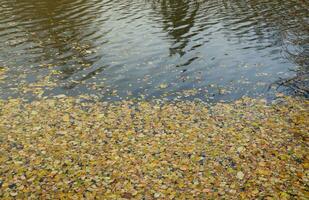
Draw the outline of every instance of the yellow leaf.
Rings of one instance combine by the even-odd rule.
[[[70,116],[67,114],[65,114],[62,119],[63,119],[64,122],[69,122],[70,120]]]
[[[258,174],[267,176],[268,175],[272,174],[271,173],[269,170],[259,169],[257,171]]]

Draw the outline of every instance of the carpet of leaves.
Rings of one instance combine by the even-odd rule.
[[[208,199],[307,199],[309,194],[308,189],[309,162],[308,145],[309,121],[308,100],[285,98],[270,105],[262,100],[242,99],[233,103],[219,103],[210,107],[201,103],[185,101],[164,103],[123,101],[117,103],[89,102],[74,98],[64,97],[56,99],[48,99],[27,103],[19,99],[14,99],[0,102],[0,198],[5,199]]]

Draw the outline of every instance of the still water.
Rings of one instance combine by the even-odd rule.
[[[0,81],[0,98],[17,97],[40,97],[64,94],[71,95],[90,94],[104,100],[122,99],[140,97],[148,99],[157,98],[201,98],[207,101],[232,100],[244,96],[259,96],[272,97],[276,91],[289,92],[289,88],[279,87],[270,87],[275,82],[281,79],[297,76],[296,70],[300,68],[308,69],[308,47],[309,1],[302,0],[189,0],[31,0],[0,0],[0,67],[6,72]]]

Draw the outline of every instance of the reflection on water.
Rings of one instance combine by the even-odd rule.
[[[158,14],[163,16],[158,21],[158,23],[162,23],[162,30],[168,34],[169,38],[172,42],[172,44],[170,47],[170,56],[177,54],[183,57],[187,52],[185,48],[189,45],[190,39],[193,35],[189,36],[190,31],[194,26],[197,15],[199,8],[200,2],[196,1],[186,1],[180,0],[178,1],[165,1],[153,2],[153,8],[158,11]],[[190,60],[194,61],[194,58],[190,59]]]
[[[183,98],[183,91],[196,90],[194,96],[208,100],[230,100],[244,96],[272,95],[274,91],[267,91],[268,86],[277,81],[289,80],[296,77],[303,92],[307,90],[308,82],[308,42],[309,2],[300,0],[294,1],[260,1],[256,0],[248,1],[240,0],[236,1],[171,0],[136,0],[132,1],[86,0],[2,0],[0,7],[0,65],[7,69],[7,77],[0,85],[1,97],[18,96],[28,96],[27,91],[19,89],[28,85],[44,88],[43,96],[62,94],[74,95],[81,94],[93,94],[102,99],[136,97],[141,95],[146,98],[163,97]],[[279,90],[295,87],[295,81],[290,85],[281,83]]]

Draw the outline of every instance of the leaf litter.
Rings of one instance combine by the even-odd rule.
[[[286,97],[269,105],[263,100],[245,98],[231,103],[219,103],[210,107],[200,102],[181,101],[160,103],[141,101],[126,101],[110,103],[85,101],[81,98],[64,97],[27,102],[20,99],[0,100],[0,198],[9,199],[160,199],[307,199],[309,166],[308,141],[309,126],[308,115],[309,100]]]

